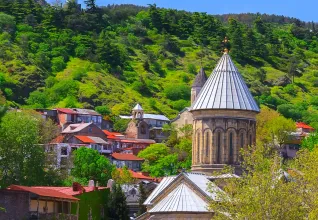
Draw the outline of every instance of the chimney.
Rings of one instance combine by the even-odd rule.
[[[109,190],[112,191],[113,186],[115,183],[115,181],[111,179],[109,179],[107,183],[107,187],[111,189]]]
[[[80,183],[76,182],[73,182],[72,187],[73,191],[76,192],[81,191],[82,187]]]
[[[95,185],[94,180],[89,180],[88,187],[94,187]]]

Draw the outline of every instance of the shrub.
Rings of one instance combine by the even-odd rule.
[[[52,71],[55,72],[59,72],[63,70],[66,66],[66,63],[64,62],[64,58],[61,56],[57,57],[54,57],[52,60]]]
[[[180,84],[178,85],[171,85],[166,87],[164,91],[165,94],[167,98],[174,101],[182,99],[187,100],[189,100],[190,99],[191,91],[190,87],[186,85]]]

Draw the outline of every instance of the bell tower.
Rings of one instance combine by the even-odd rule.
[[[201,66],[201,68],[194,81],[192,85],[191,92],[191,105],[193,104],[200,92],[207,79],[207,77],[203,68]]]
[[[144,113],[144,111],[140,104],[137,103],[136,105],[132,110],[132,119],[139,119],[139,120],[143,119]]]

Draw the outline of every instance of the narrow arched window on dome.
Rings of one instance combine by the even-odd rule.
[[[230,163],[234,162],[233,161],[233,133],[231,132],[229,136],[229,151]]]
[[[250,133],[249,138],[249,145],[252,146],[252,135]]]
[[[241,133],[241,138],[240,136],[241,145],[240,143],[242,149],[244,146],[244,135],[245,134]]]
[[[219,131],[217,134],[217,163],[221,163],[221,156],[222,158],[221,151],[221,134]]]
[[[200,163],[200,133],[198,133],[197,136],[197,156],[196,154],[197,158],[197,163]]]
[[[206,152],[205,153],[207,158],[209,155],[209,132],[206,133],[205,148]]]

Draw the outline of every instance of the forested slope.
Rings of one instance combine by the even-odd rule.
[[[162,113],[172,118],[186,106],[190,105],[190,86],[201,64],[209,75],[222,53],[222,41],[226,35],[230,41],[230,54],[258,102],[277,110],[285,116],[297,120],[302,120],[318,128],[318,26],[314,23],[305,23],[292,18],[278,19],[271,20],[264,15],[247,14],[248,20],[229,15],[216,17],[202,13],[193,13],[168,9],[161,9],[152,4],[147,8],[130,5],[97,7],[92,0],[87,0],[87,9],[83,9],[74,1],[70,0],[64,6],[40,4],[33,0],[0,0],[0,93],[0,102],[13,106],[29,108],[75,107],[92,108],[103,105],[108,106],[114,115],[129,113],[135,103],[139,102],[147,112]]]

